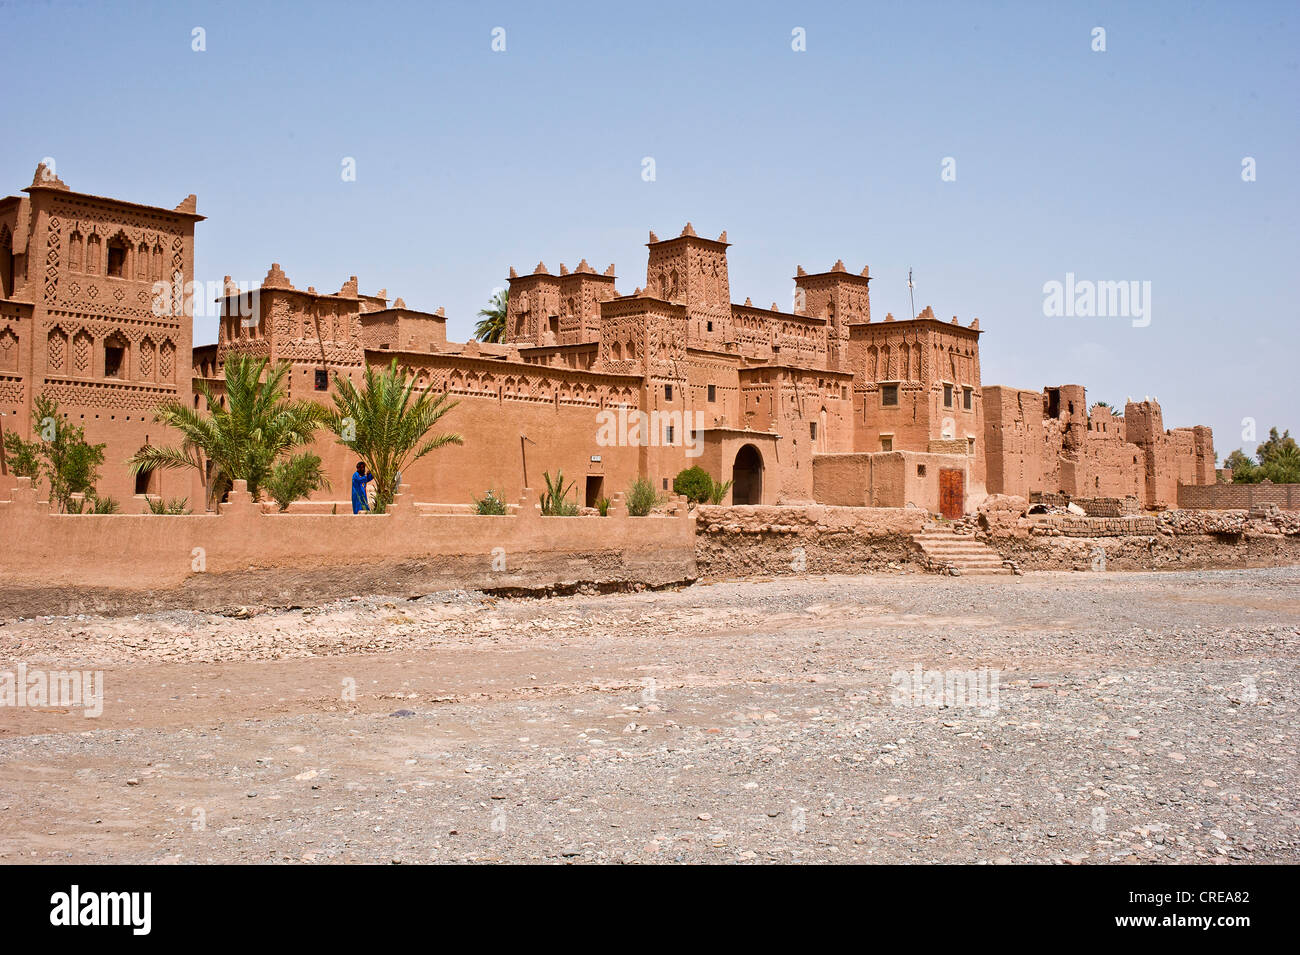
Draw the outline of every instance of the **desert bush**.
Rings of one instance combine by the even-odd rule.
[[[508,514],[508,507],[502,499],[496,496],[494,490],[488,489],[482,499],[474,498],[473,501],[476,514],[481,515],[500,516]]]
[[[651,509],[661,502],[661,495],[647,478],[642,477],[633,482],[626,495],[628,514],[634,517],[648,515]]]
[[[66,512],[70,514],[115,514],[120,512],[120,503],[110,496],[100,497],[92,489],[84,493],[84,498],[70,497],[66,503]]]
[[[275,461],[271,467],[264,482],[264,488],[283,513],[293,501],[307,498],[312,492],[321,488],[329,488],[329,482],[323,471],[321,457],[308,451]]]
[[[577,503],[568,499],[568,493],[574,486],[573,481],[565,488],[562,471],[557,471],[554,480],[548,472],[544,472],[544,479],[546,483],[546,489],[541,498],[541,511],[544,516],[575,516],[580,512]]]
[[[727,480],[724,484],[711,480],[711,485],[708,499],[710,504],[717,505],[721,505],[733,484],[733,480]]]
[[[187,498],[179,498],[168,501],[161,499],[146,498],[147,509],[145,513],[157,515],[181,515],[191,513],[187,508]]]
[[[105,444],[89,444],[84,439],[84,428],[70,423],[60,409],[57,401],[42,394],[36,397],[32,412],[34,440],[26,441],[13,431],[4,434],[5,451],[16,475],[32,477],[34,485],[42,477],[48,481],[51,501],[61,511],[69,513],[96,513],[85,508],[96,499],[94,484],[98,478],[98,469],[103,464]],[[85,494],[85,502],[76,504],[72,498],[77,494]]]

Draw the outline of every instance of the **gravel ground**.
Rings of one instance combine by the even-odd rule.
[[[0,626],[0,668],[102,669],[107,690],[102,717],[55,705],[0,710],[0,862],[845,862],[1300,862],[1297,822],[1297,728],[1300,567],[1261,570],[1112,574],[1031,573],[1023,577],[850,576],[720,582],[664,592],[502,600],[464,591],[410,601],[371,596],[304,610],[222,616],[175,611],[134,617],[13,619]],[[926,682],[951,672],[987,680],[981,699],[909,699],[898,688],[917,667]]]

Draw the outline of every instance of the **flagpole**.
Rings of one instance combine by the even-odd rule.
[[[914,321],[916,316],[915,309],[913,289],[914,288],[912,274],[912,270],[909,266],[908,286],[909,288],[909,297],[911,304],[912,318]]]

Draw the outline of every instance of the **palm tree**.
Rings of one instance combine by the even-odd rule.
[[[209,501],[218,498],[234,480],[243,479],[256,501],[278,459],[299,447],[309,443],[327,415],[327,409],[309,400],[287,400],[284,383],[290,367],[283,362],[268,367],[268,360],[236,355],[224,362],[226,408],[203,379],[196,379],[196,390],[205,398],[208,409],[205,413],[176,400],[165,401],[157,408],[154,419],[177,430],[182,434],[182,447],[142,447],[128,462],[132,474],[154,469],[197,468],[201,474],[210,474]],[[286,463],[298,468],[297,459],[313,456],[305,453],[290,456]]]
[[[487,307],[479,310],[478,315],[480,319],[475,328],[475,336],[478,340],[491,343],[500,343],[505,336],[509,289],[501,289],[494,294]]]
[[[445,393],[434,395],[426,390],[413,397],[414,382],[399,370],[394,358],[387,370],[366,366],[361,390],[349,380],[334,376],[334,400],[336,408],[327,418],[326,427],[337,435],[342,443],[362,458],[375,478],[375,511],[382,514],[393,500],[396,477],[430,452],[449,444],[463,445],[463,438],[458,433],[444,433],[426,437],[437,422],[457,404]]]

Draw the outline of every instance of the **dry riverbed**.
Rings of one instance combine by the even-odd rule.
[[[101,717],[63,706],[0,707],[0,862],[1023,862],[1300,862],[1297,733],[1300,567],[1261,570],[1104,574],[1039,573],[1022,577],[846,576],[721,582],[668,591],[526,600],[459,592],[408,600],[369,596],[303,610],[218,615],[178,611],[132,616],[13,619],[0,625],[0,670],[102,670],[106,689]],[[918,669],[933,691],[934,674],[974,679],[983,696],[906,699],[898,685]]]

